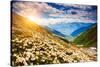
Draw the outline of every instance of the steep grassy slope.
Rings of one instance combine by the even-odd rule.
[[[11,43],[12,43],[11,56],[12,60],[11,61],[11,65],[14,66],[31,65],[47,64],[51,64],[66,63],[79,62],[92,61],[96,60],[96,55],[92,52],[90,51],[86,52],[82,51],[86,49],[82,48],[79,48],[69,43],[68,43],[63,39],[56,36],[53,36],[51,32],[44,28],[38,25],[32,21],[31,21],[26,18],[21,16],[14,13],[12,13],[12,32],[11,36],[12,34]]]
[[[26,18],[21,16],[14,13],[12,15],[13,19],[12,20],[12,36],[13,34],[16,35],[20,35],[20,37],[32,37],[37,36],[41,38],[45,38],[43,39],[49,38],[51,40],[55,39],[55,42],[59,42],[61,41],[61,43],[65,44],[63,45],[67,44],[64,42],[57,37],[52,35],[52,33],[46,29],[38,25],[34,22]],[[60,40],[60,41],[59,41],[59,40]]]
[[[97,46],[97,25],[95,24],[94,26],[85,32],[84,32],[77,37],[74,41],[74,43],[85,46],[86,47],[96,46],[95,47]]]

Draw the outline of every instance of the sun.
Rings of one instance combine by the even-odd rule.
[[[30,15],[31,16],[27,16],[28,18],[29,19],[34,22],[39,22],[40,21],[39,18],[35,17]]]
[[[47,23],[48,21],[43,19],[43,18],[38,17],[30,15],[28,16],[27,16],[29,20],[30,20],[38,24],[39,25],[47,25]]]
[[[46,24],[43,19],[35,16],[29,15],[31,16],[27,16],[29,20],[30,20],[38,24],[39,25],[45,25]]]

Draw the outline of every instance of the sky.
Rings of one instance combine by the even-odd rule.
[[[97,6],[90,5],[86,5],[72,4],[56,3],[39,2],[26,1],[13,1],[12,4],[12,11],[18,14],[28,18],[33,21],[40,25],[45,25],[49,26],[47,25],[51,24],[64,23],[62,22],[69,23],[78,22],[82,23],[80,22],[89,23],[96,23],[97,21]]]

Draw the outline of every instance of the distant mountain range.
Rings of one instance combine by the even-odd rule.
[[[63,33],[51,28],[47,26],[43,26],[43,27],[51,32],[52,32],[52,34],[56,36],[61,38],[62,39],[66,40],[71,41],[74,39],[72,36],[68,35],[64,35]]]
[[[84,32],[79,35],[74,41],[74,43],[79,44],[77,45],[82,45],[86,47],[92,47],[90,46],[97,47],[97,24],[94,24],[91,28]]]
[[[69,23],[61,22],[63,23],[51,24],[47,27],[49,27],[56,30],[57,31],[58,31],[65,35],[70,35],[74,36],[74,32],[78,30],[79,29],[84,29],[79,32],[77,32],[77,34],[75,32],[75,35],[77,35],[81,33],[82,32],[83,32],[89,28],[90,28],[92,24],[95,24],[93,23],[89,23],[79,22],[75,22]]]
[[[73,34],[70,34],[74,37],[75,37],[82,33],[83,32],[84,32],[91,28],[91,27],[96,23],[92,24],[88,26],[82,27],[78,29],[71,33]]]
[[[43,26],[44,28],[48,30],[54,34],[64,37],[65,37],[65,35],[58,31],[47,26]]]
[[[44,27],[46,28],[55,34],[61,36],[70,41],[73,41],[74,39],[75,38],[80,34],[83,32],[84,32],[93,26],[95,23],[91,23],[77,22],[68,23],[62,22],[64,23],[50,24],[47,26]]]

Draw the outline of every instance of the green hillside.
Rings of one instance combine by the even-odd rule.
[[[83,45],[85,47],[92,47],[90,46],[95,47],[97,47],[97,26],[96,23],[93,27],[86,31],[80,34],[74,41],[74,43],[78,44],[79,45]]]

